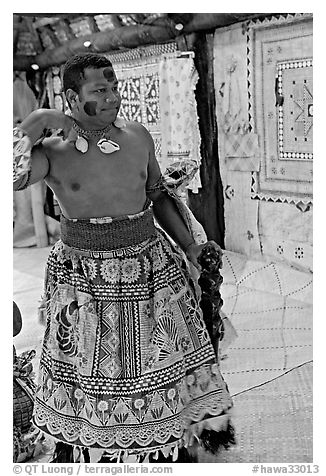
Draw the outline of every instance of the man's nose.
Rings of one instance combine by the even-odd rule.
[[[118,103],[119,100],[117,96],[114,92],[109,92],[107,95],[106,99],[105,100],[106,103],[110,103],[114,104]]]

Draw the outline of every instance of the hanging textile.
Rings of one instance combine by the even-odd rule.
[[[225,199],[225,244],[227,249],[258,257],[273,258],[297,267],[312,270],[312,227],[313,101],[312,19],[311,14],[287,14],[278,18],[274,17],[237,24],[217,29],[214,36],[214,82],[216,94],[216,109],[220,170]]]
[[[160,100],[162,143],[162,157],[161,161],[163,170],[175,163],[179,163],[182,167],[182,162],[186,159],[188,164],[192,164],[192,167],[197,170],[192,180],[186,187],[196,194],[201,186],[199,172],[199,168],[201,160],[200,151],[200,137],[195,96],[194,92],[198,79],[198,74],[195,68],[193,58],[194,54],[189,52],[185,53],[179,53],[172,55],[165,55],[160,62],[159,74],[160,78]]]
[[[153,139],[155,147],[155,152],[158,160],[160,163],[161,149],[160,115],[159,106],[159,87],[158,66],[159,56],[154,56],[150,57],[143,57],[138,59],[118,61],[114,57],[110,57],[119,82],[119,90],[121,97],[121,105],[119,115],[127,121],[135,121],[141,123],[150,133]]]
[[[261,156],[261,169],[258,175],[252,193],[254,199],[263,200],[280,200],[296,204],[301,203],[312,204],[313,142],[313,23],[311,14],[299,14],[294,17],[290,15],[283,18],[251,23],[247,34],[248,94],[250,110],[255,112],[255,126],[262,145]]]

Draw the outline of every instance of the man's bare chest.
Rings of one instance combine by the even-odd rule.
[[[145,184],[147,177],[147,172],[148,160],[145,151],[123,149],[109,154],[105,154],[92,144],[85,155],[75,150],[75,148],[70,146],[61,149],[59,153],[52,154],[49,181],[57,188],[63,188],[66,192],[71,191],[87,192],[95,191],[104,187],[112,190],[130,188],[135,189]]]

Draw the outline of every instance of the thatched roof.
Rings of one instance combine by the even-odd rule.
[[[61,64],[73,54],[88,51],[105,52],[115,50],[124,50],[148,44],[162,43],[173,40],[179,36],[197,31],[214,29],[234,23],[272,14],[214,13],[175,13],[171,14],[153,13],[106,14],[100,13],[64,14],[22,14],[16,13],[14,17],[13,51],[14,55],[14,70],[29,70],[34,63],[41,69]]]

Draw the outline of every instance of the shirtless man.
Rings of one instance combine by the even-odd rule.
[[[114,126],[121,102],[116,75],[109,61],[104,62],[105,66],[85,68],[83,81],[78,81],[78,74],[81,67],[80,55],[67,64],[63,78],[63,85],[67,100],[72,112],[72,117],[57,110],[41,109],[32,112],[19,126],[28,136],[33,144],[42,136],[44,129],[62,129],[64,140],[60,137],[48,138],[32,149],[32,164],[29,185],[43,179],[53,191],[60,205],[63,215],[69,218],[83,218],[108,216],[115,217],[139,212],[143,209],[146,199],[146,188],[157,182],[161,174],[155,155],[153,139],[147,130],[138,122],[127,122],[125,127],[120,129]],[[189,259],[198,267],[197,258],[203,246],[195,244],[169,195],[158,191],[151,194],[149,198],[153,201],[154,214],[159,222],[168,233],[187,253]],[[111,125],[113,126],[106,135],[121,147],[112,154],[104,155],[97,144],[102,134],[92,136],[92,131],[101,131]],[[88,132],[88,149],[84,154],[76,149],[77,132],[73,128],[74,121],[84,131]],[[14,189],[19,189],[19,181],[14,183]],[[86,64],[88,56],[83,58]]]
[[[195,266],[203,245],[196,244],[173,199],[160,184],[161,172],[155,157],[153,140],[147,130],[137,122],[127,122],[123,128],[116,120],[121,101],[118,89],[118,82],[110,61],[103,56],[89,54],[75,56],[65,64],[63,72],[63,87],[71,112],[71,117],[56,110],[42,109],[32,112],[14,133],[14,188],[18,190],[43,179],[53,191],[61,207],[62,237],[51,251],[48,262],[44,301],[47,323],[40,366],[39,385],[34,404],[34,421],[39,428],[64,442],[90,451],[99,447],[113,457],[124,452],[124,458],[133,457],[140,461],[160,450],[165,456],[191,444],[204,428],[213,431],[215,436],[228,428],[228,411],[232,403],[218,368],[208,334],[205,330],[199,305],[189,274],[182,265],[182,256],[154,225],[153,213],[161,226]],[[63,137],[50,137],[37,144],[45,129],[61,129]],[[202,377],[196,391],[189,391],[186,382],[195,379],[194,372]],[[168,405],[164,409],[158,398],[165,398]]]

